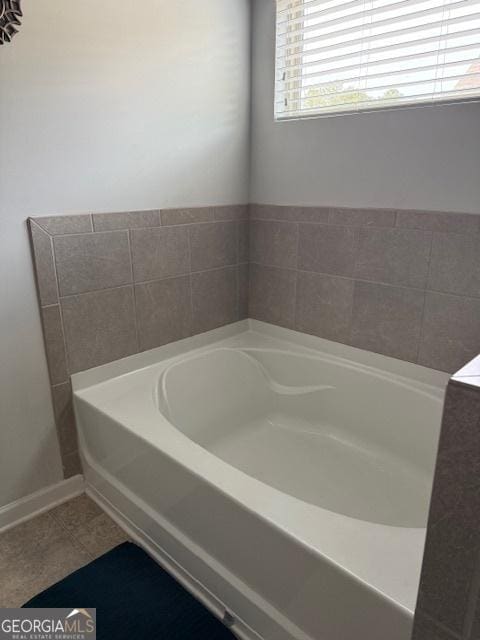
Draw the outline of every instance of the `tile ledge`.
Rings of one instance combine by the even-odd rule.
[[[480,376],[480,355],[473,358],[468,362],[460,369],[454,373],[454,378],[473,377]]]
[[[472,376],[458,377],[454,375],[450,380],[453,385],[462,387],[470,390],[477,393],[480,393],[480,376]]]

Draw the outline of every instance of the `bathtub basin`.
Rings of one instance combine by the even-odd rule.
[[[73,376],[74,402],[87,483],[91,494],[125,522],[140,542],[155,555],[219,615],[223,615],[240,637],[270,640],[385,640],[409,640],[420,574],[430,493],[447,375],[385,357],[249,320]]]

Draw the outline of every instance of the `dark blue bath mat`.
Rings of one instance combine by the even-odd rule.
[[[142,550],[134,544],[127,542],[120,545],[91,563],[73,573],[27,602],[23,607],[32,608],[55,607],[62,608],[95,607],[97,611],[97,640],[224,640],[231,640],[235,638],[227,628]]]

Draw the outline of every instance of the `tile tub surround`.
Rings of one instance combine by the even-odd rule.
[[[480,215],[452,213],[258,205],[223,206],[30,218],[29,223],[56,419],[66,477],[77,472],[79,465],[72,414],[64,395],[61,412],[58,397],[68,387],[69,374],[247,317],[258,319],[452,373],[480,351]]]
[[[243,205],[29,218],[29,226],[57,431],[65,477],[75,475],[80,469],[69,378],[70,374],[245,318],[248,310],[248,207]]]
[[[430,511],[413,640],[443,639],[476,640],[480,637],[480,393],[480,356],[452,377],[447,390]]]
[[[436,212],[348,209],[325,207],[301,207],[251,204],[250,209],[250,272],[249,313],[250,317],[451,373],[480,352],[480,215]]]

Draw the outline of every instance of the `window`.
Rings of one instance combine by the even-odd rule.
[[[275,119],[284,119],[456,101],[480,99],[480,0],[277,0]]]

